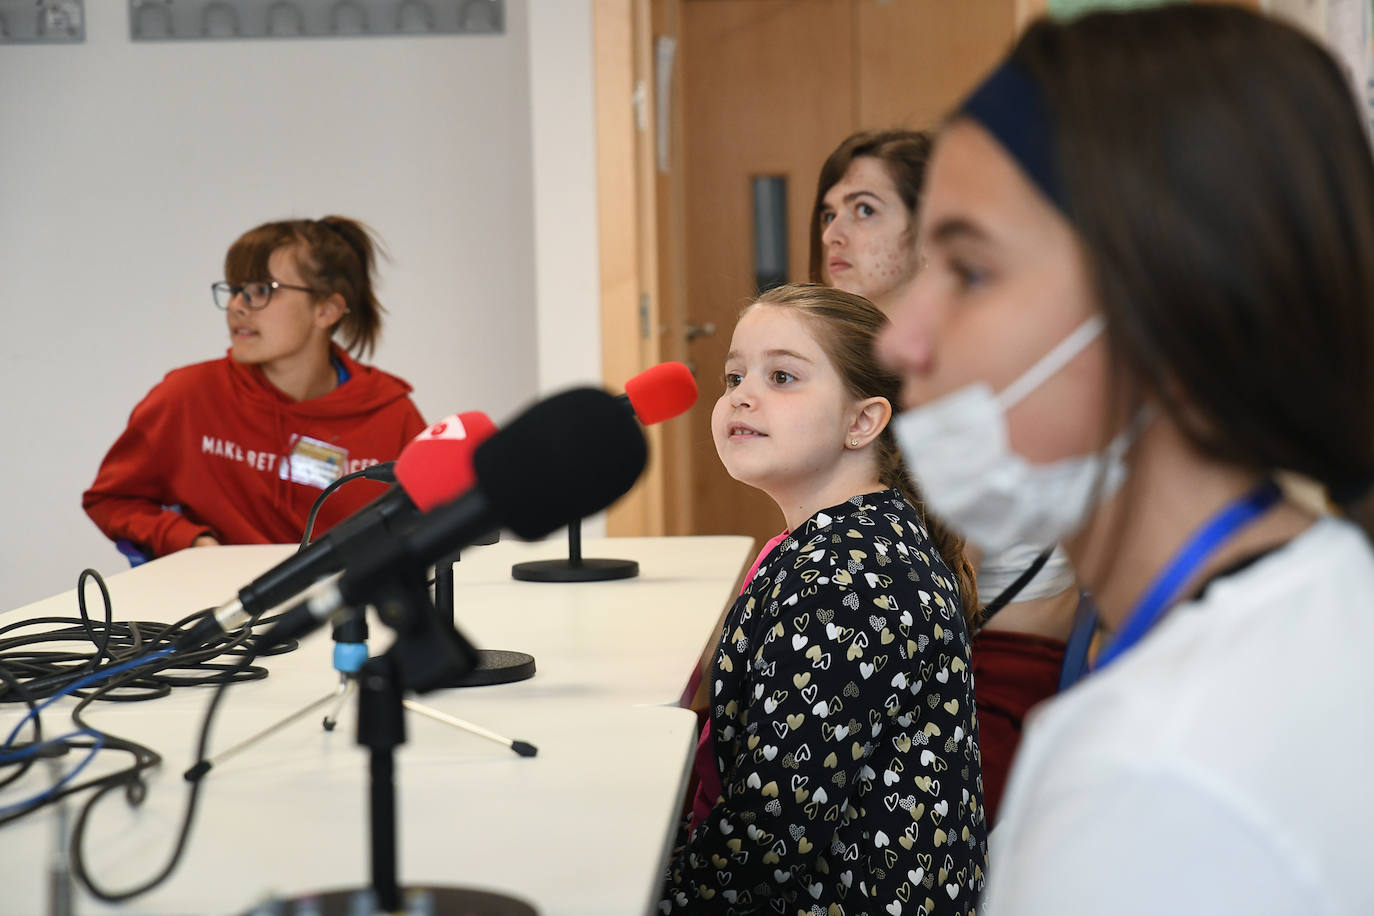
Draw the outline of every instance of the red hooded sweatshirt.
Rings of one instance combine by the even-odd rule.
[[[257,367],[240,364],[227,357],[172,370],[133,410],[128,425],[103,460],[94,483],[82,496],[83,509],[111,540],[127,539],[158,557],[188,547],[199,535],[210,534],[225,544],[291,543],[300,540],[310,507],[325,486],[344,474],[397,457],[403,446],[426,427],[410,397],[411,386],[399,378],[355,361],[336,345],[332,355],[347,371],[348,379],[323,397],[295,403],[268,382]],[[326,500],[316,520],[315,534],[322,533],[384,491],[384,484],[360,480],[341,487]]]

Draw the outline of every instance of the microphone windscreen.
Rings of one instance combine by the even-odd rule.
[[[479,488],[503,525],[523,540],[537,539],[607,506],[631,488],[647,462],[647,446],[639,424],[624,408],[619,399],[595,388],[578,388],[555,395],[531,407],[477,449],[474,459]]]
[[[696,382],[689,368],[681,362],[666,362],[651,367],[632,378],[625,384],[625,393],[641,424],[650,425],[678,416],[688,410],[696,401],[698,394]]]
[[[472,487],[476,478],[473,465],[473,455],[476,448],[496,431],[496,427],[486,415],[478,410],[449,416],[433,424],[406,445],[396,460],[394,468],[395,478],[419,511],[428,512],[437,506],[455,499]]]

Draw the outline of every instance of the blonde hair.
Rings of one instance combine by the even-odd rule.
[[[901,385],[899,376],[879,365],[875,353],[876,338],[889,319],[866,298],[831,287],[810,283],[781,285],[762,294],[745,311],[760,305],[792,309],[813,326],[815,338],[836,369],[853,399],[881,397],[896,405]],[[890,423],[875,441],[879,482],[898,490],[922,515],[929,535],[944,562],[956,576],[963,614],[971,626],[979,614],[975,572],[966,557],[964,541],[927,511],[919,491],[904,464]]]

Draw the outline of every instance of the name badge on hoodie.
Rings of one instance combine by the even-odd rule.
[[[297,483],[323,489],[339,478],[348,462],[348,451],[328,442],[305,436],[293,436],[293,447],[286,460],[279,465],[279,477]]]

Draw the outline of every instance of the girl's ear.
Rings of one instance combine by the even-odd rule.
[[[322,329],[329,329],[334,327],[348,311],[346,303],[342,295],[337,292],[317,301],[315,307],[315,324]]]
[[[885,397],[872,397],[858,402],[855,406],[855,414],[847,431],[846,446],[853,448],[863,448],[879,436],[887,426],[892,416],[892,408],[890,403]]]

